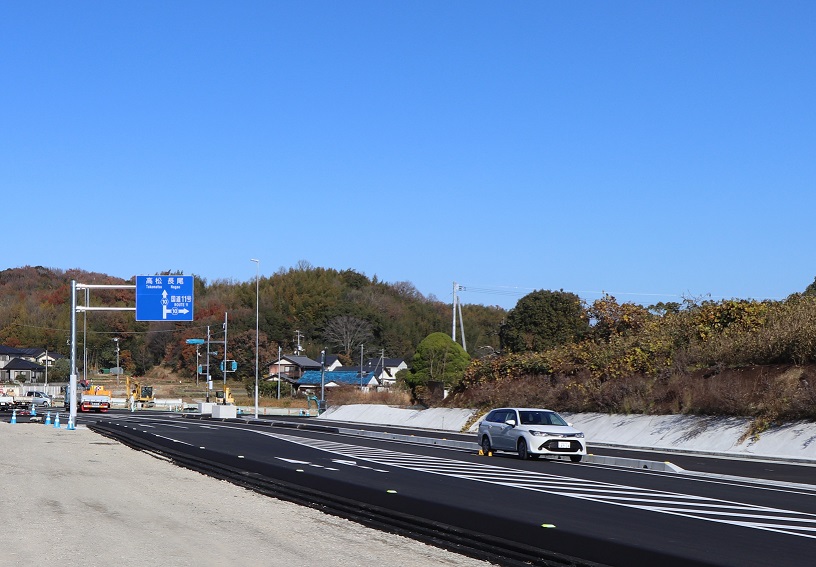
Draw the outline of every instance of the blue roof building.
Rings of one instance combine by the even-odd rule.
[[[380,385],[372,371],[364,372],[362,376],[359,371],[353,370],[335,370],[333,371],[324,371],[323,378],[325,387],[354,386],[368,388],[375,388]],[[296,384],[298,388],[309,388],[307,389],[319,388],[321,384],[321,372],[318,370],[306,370]]]

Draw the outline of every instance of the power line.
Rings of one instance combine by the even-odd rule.
[[[461,291],[483,295],[510,296],[520,297],[544,288],[528,288],[517,286],[490,286],[480,285],[460,284]],[[592,295],[601,297],[607,295],[616,297],[629,296],[635,297],[670,298],[684,299],[696,295],[689,293],[684,294],[670,293],[642,292],[595,290],[561,290],[569,293],[573,293],[580,296]],[[734,295],[715,295],[706,293],[698,295],[713,299],[727,299],[737,297]],[[765,297],[766,300],[780,300],[785,298],[773,297]]]

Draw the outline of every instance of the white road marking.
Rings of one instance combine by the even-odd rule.
[[[190,446],[194,446],[190,443],[188,443],[180,440],[165,436],[156,434],[153,434],[157,437],[165,439],[178,443]]]
[[[508,469],[492,465],[402,453],[394,451],[293,436],[281,433],[259,432],[264,435],[354,459],[360,459],[379,464],[434,474],[573,498],[708,521],[816,539],[816,515],[794,511],[704,497],[567,477],[526,470]]]

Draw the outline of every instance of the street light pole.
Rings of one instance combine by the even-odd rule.
[[[116,347],[116,365],[117,381],[117,385],[119,385],[120,372],[119,359],[119,338],[117,337],[118,338],[113,338],[114,343],[115,341]]]
[[[282,352],[282,349],[279,343],[278,351],[277,378],[278,378],[277,383],[277,399],[280,400],[281,388],[281,371],[280,364]]]
[[[256,315],[255,360],[255,419],[258,419],[259,407],[259,324],[259,269],[260,259],[249,259],[256,264]]]
[[[206,394],[206,403],[210,403],[210,391],[211,387],[210,364],[210,327],[208,324],[207,329],[207,337],[206,341],[207,346],[206,359],[206,379],[207,383]]]
[[[325,349],[321,351],[321,401],[320,408],[325,407],[325,383],[324,379],[325,357]]]
[[[360,346],[361,351],[360,358],[360,387],[362,392],[363,386],[363,372],[364,374],[363,365],[363,360],[364,346],[362,343]]]

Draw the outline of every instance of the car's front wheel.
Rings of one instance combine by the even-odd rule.
[[[570,455],[570,460],[573,462],[580,462],[582,459],[582,455],[572,455],[571,457]]]
[[[489,455],[492,451],[492,450],[489,438],[485,435],[482,440],[481,445],[482,451],[485,456]]]
[[[526,442],[524,439],[520,439],[517,445],[517,449],[518,457],[522,460],[529,460],[530,456]]]

